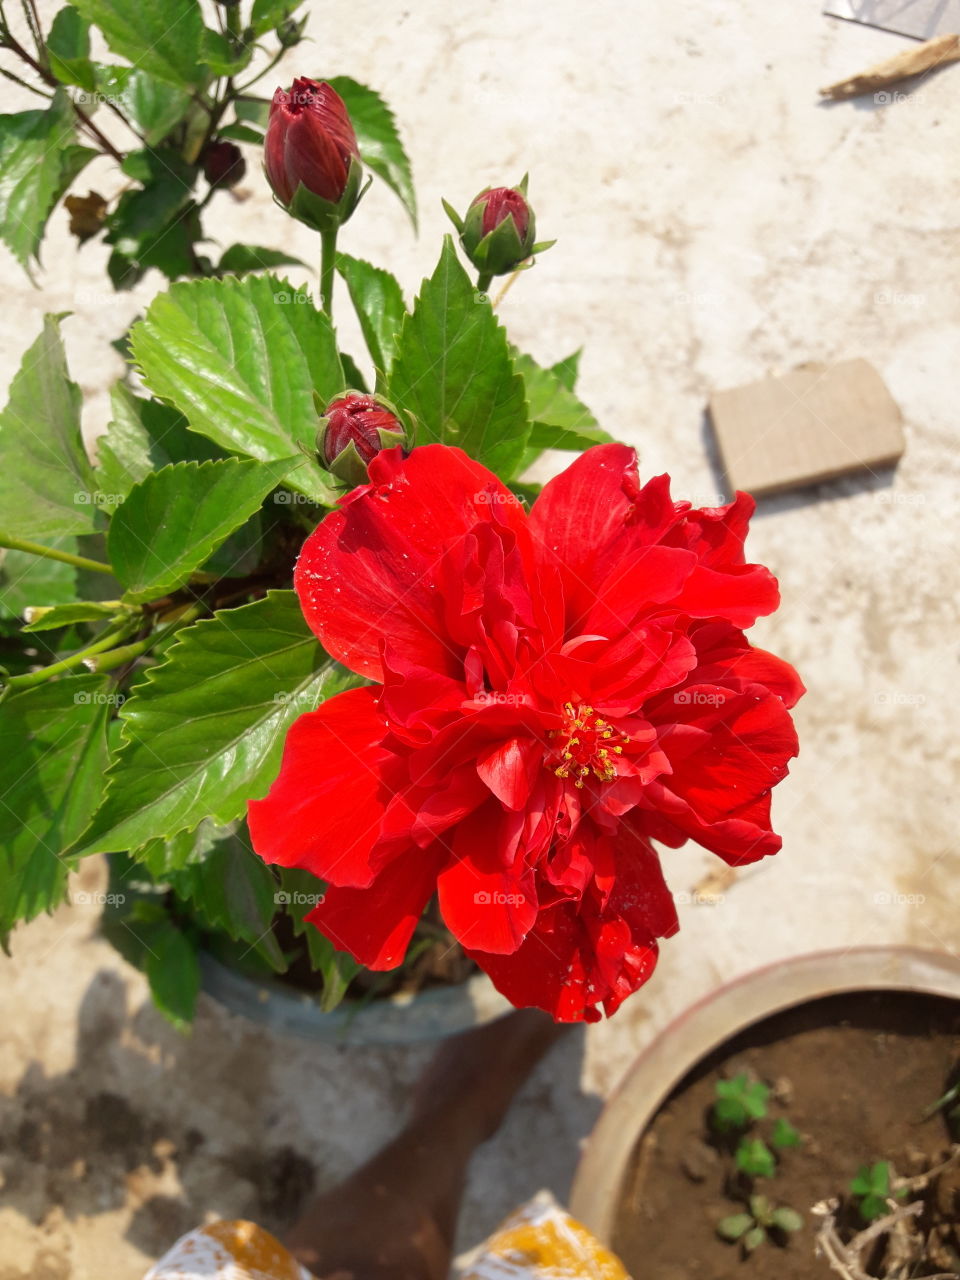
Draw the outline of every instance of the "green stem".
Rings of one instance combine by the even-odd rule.
[[[113,571],[109,566],[101,562],[29,541],[17,538],[4,534],[0,534],[0,547],[20,551],[69,564],[75,567],[113,576]]]
[[[237,97],[241,97],[254,85],[266,76],[284,57],[288,50],[282,47],[264,68],[245,84],[237,87],[235,91]]]
[[[477,292],[484,294],[488,293],[491,284],[493,279],[493,273],[487,273],[481,272],[478,274],[477,287]]]
[[[156,644],[174,631],[195,621],[204,609],[200,603],[188,608],[175,620],[143,639],[92,658],[87,664],[91,671],[98,673],[110,671],[126,664],[141,656]]]
[[[338,227],[321,232],[321,260],[320,285],[322,309],[331,320],[336,256],[336,246]]]
[[[119,626],[113,628],[107,632],[97,641],[67,658],[52,664],[37,671],[9,678],[5,683],[4,690],[15,690],[28,688],[44,683],[54,676],[91,662],[98,654],[111,647],[116,641],[129,635],[132,626],[138,625],[138,619],[129,619]]]

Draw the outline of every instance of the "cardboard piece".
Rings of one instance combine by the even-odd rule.
[[[960,0],[826,0],[823,13],[924,40],[946,33],[960,32]]]
[[[771,377],[710,395],[709,408],[725,471],[732,486],[759,495],[798,488],[845,475],[891,466],[899,460],[905,448],[900,410],[876,369],[865,359],[855,359],[831,365],[808,365],[780,377]]]

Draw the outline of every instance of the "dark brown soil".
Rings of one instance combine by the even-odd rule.
[[[896,1175],[910,1178],[932,1168],[949,1154],[952,1136],[942,1111],[923,1121],[923,1113],[955,1082],[960,1054],[960,1006],[951,1000],[894,993],[857,993],[819,1000],[764,1021],[734,1039],[697,1066],[663,1106],[637,1148],[620,1207],[613,1246],[636,1280],[793,1280],[833,1276],[825,1260],[814,1256],[814,1239],[821,1220],[809,1212],[815,1203],[839,1196],[838,1230],[846,1242],[864,1225],[847,1190],[860,1165],[889,1160]],[[729,1142],[712,1132],[708,1121],[716,1081],[746,1071],[773,1087],[766,1118],[750,1132],[768,1139],[775,1118],[783,1115],[805,1138],[800,1148],[783,1151],[775,1178],[756,1180],[752,1189],[803,1214],[805,1225],[779,1245],[768,1239],[751,1255],[716,1236],[717,1221],[742,1209],[751,1189],[733,1169]],[[911,1192],[908,1201],[925,1200],[915,1243],[925,1262],[903,1274],[922,1276],[960,1268],[960,1169],[955,1163],[924,1190]],[[864,1260],[875,1275],[885,1275],[884,1241]]]

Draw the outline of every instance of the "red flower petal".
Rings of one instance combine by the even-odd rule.
[[[457,540],[466,538],[478,523],[496,519],[524,538],[524,514],[520,503],[492,474],[458,449],[426,444],[404,458],[400,449],[382,451],[369,465],[370,484],[351,493],[339,511],[329,514],[304,544],[293,579],[307,621],[330,654],[355,671],[382,680],[381,637],[389,637],[392,651],[410,662],[443,674],[463,677],[463,653],[447,636],[438,578],[444,555]]]
[[[318,877],[350,886],[370,885],[376,870],[371,854],[379,837],[380,823],[391,793],[384,783],[384,771],[394,755],[380,745],[386,730],[377,705],[377,690],[364,688],[342,692],[313,712],[302,715],[288,730],[280,772],[266,798],[249,803],[248,818],[253,847],[266,862],[308,870]]]
[[[425,849],[417,849],[396,858],[379,871],[369,888],[327,888],[323,902],[309,913],[305,919],[318,928],[340,950],[349,952],[361,963],[374,970],[393,969],[402,962],[413,932],[427,902],[434,892],[438,868],[446,854],[438,845]]]

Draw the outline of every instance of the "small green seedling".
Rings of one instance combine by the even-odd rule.
[[[716,1100],[713,1105],[712,1114],[715,1125],[721,1133],[748,1127],[752,1121],[764,1118],[767,1110],[766,1105],[770,1090],[768,1086],[759,1081],[750,1081],[746,1073],[741,1073],[729,1080],[718,1080],[715,1084]]]
[[[785,1117],[780,1117],[776,1120],[771,1137],[771,1141],[774,1147],[778,1149],[794,1148],[800,1146],[802,1142],[802,1136],[792,1124]]]
[[[762,1139],[744,1137],[738,1146],[735,1155],[736,1167],[742,1172],[753,1178],[758,1177],[772,1178],[776,1171],[776,1160],[774,1154]]]
[[[892,1189],[892,1170],[889,1162],[881,1161],[870,1166],[866,1165],[860,1167],[857,1174],[850,1184],[850,1191],[859,1198],[858,1206],[861,1217],[865,1222],[870,1223],[882,1217],[887,1211],[887,1202],[890,1198],[901,1199],[907,1194],[904,1188]]]
[[[717,1232],[723,1239],[733,1242],[741,1242],[745,1251],[751,1253],[773,1233],[787,1235],[800,1229],[803,1225],[803,1217],[794,1210],[786,1206],[773,1207],[768,1198],[762,1195],[753,1195],[749,1201],[749,1211],[731,1215],[721,1220],[716,1227]]]

